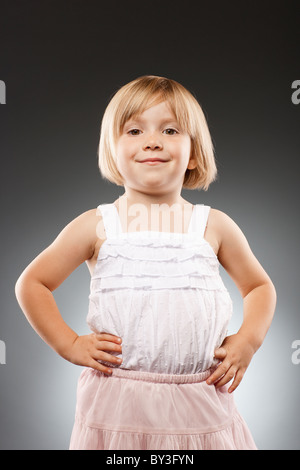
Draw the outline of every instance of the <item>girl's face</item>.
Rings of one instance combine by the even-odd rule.
[[[152,194],[180,193],[186,169],[192,169],[196,167],[195,159],[190,159],[191,147],[191,137],[181,129],[166,100],[149,108],[138,116],[127,121],[116,144],[117,167],[123,178],[125,188]]]

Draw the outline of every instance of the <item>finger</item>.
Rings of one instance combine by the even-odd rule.
[[[90,365],[88,366],[100,372],[102,372],[108,375],[111,375],[112,373],[112,369],[105,365],[100,363],[96,360],[93,360],[92,358]]]
[[[118,337],[118,336],[107,333],[98,333],[100,334],[95,334],[96,339],[99,341],[104,341],[113,342],[119,344],[123,343],[122,342],[122,338]]]
[[[234,380],[230,387],[229,386],[228,392],[231,393],[238,387],[241,382],[242,379],[244,375],[244,372],[240,370],[239,370],[235,376]]]
[[[222,364],[218,366],[216,370],[210,375],[206,381],[207,384],[209,385],[214,383],[220,379],[226,373],[230,366],[230,364],[226,364],[224,361]]]
[[[97,350],[108,351],[122,352],[122,346],[118,344],[106,341],[98,341],[96,344],[96,346]]]
[[[121,364],[122,362],[122,358],[106,353],[102,351],[100,351],[95,355],[94,359],[112,363],[113,364]]]
[[[235,376],[236,374],[236,369],[237,368],[231,367],[221,379],[215,383],[216,388],[219,388],[231,381]]]
[[[227,352],[225,348],[221,347],[217,349],[216,349],[214,353],[214,356],[218,359],[225,359],[225,358],[227,354]]]

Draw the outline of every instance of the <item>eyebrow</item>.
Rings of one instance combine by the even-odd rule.
[[[126,125],[131,125],[137,123],[141,123],[145,122],[145,119],[141,118],[142,117],[138,117],[133,119],[133,118],[128,120],[125,124]],[[173,117],[169,117],[171,118],[162,119],[164,120],[158,122],[163,125],[167,123],[173,123],[179,126],[179,125],[178,121]]]

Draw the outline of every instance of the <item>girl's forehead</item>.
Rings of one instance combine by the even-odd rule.
[[[169,97],[161,94],[151,95],[140,97],[140,100],[133,97],[122,103],[116,116],[115,127],[117,134],[120,134],[123,130],[125,125],[134,121],[140,120],[148,116],[154,112],[154,115],[162,114],[164,119],[176,122],[185,133],[193,134],[193,128],[188,108],[184,99],[179,100],[172,96]]]
[[[126,122],[133,121],[140,121],[142,122],[152,118],[158,120],[177,120],[176,116],[167,101],[162,101],[159,103],[153,104],[149,106],[144,109],[140,110],[128,118]]]

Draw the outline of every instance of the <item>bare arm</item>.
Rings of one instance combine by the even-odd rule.
[[[88,335],[80,338],[65,322],[60,313],[52,293],[76,268],[86,260],[91,258],[93,254],[97,235],[96,226],[99,220],[95,215],[95,209],[82,214],[69,223],[60,233],[50,246],[37,256],[26,268],[22,273],[16,283],[15,291],[18,302],[29,322],[42,339],[60,355],[71,362],[81,365],[91,366],[99,370],[108,370],[98,362],[99,359],[116,361],[114,357],[105,353],[100,354],[98,350],[116,350],[120,353],[120,347],[116,338],[111,335]]]
[[[219,248],[218,257],[220,262],[237,286],[243,299],[243,322],[237,334],[227,337],[221,347],[216,351],[215,356],[223,362],[207,381],[211,383],[218,381],[217,386],[222,386],[234,377],[234,382],[228,391],[233,391],[239,384],[254,354],[261,345],[269,328],[274,314],[276,303],[276,293],[275,288],[270,278],[254,255],[243,233],[233,220],[225,214],[219,211],[215,211],[215,216],[219,241]]]

